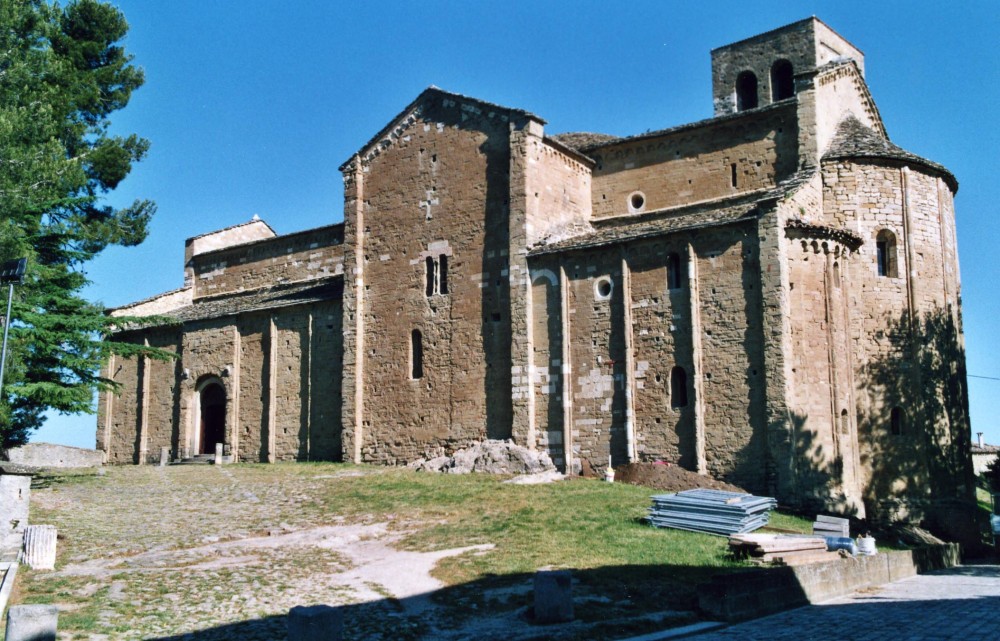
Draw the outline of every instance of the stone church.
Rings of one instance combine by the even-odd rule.
[[[419,95],[340,167],[345,185],[344,222],[280,236],[259,219],[187,240],[183,287],[112,311],[119,316],[159,318],[143,327],[127,323],[114,339],[141,342],[176,354],[174,361],[111,358],[104,373],[121,387],[100,397],[96,445],[111,463],[150,463],[165,446],[176,460],[215,450],[216,442],[235,461],[329,460],[401,464],[494,437],[548,452],[559,468],[573,474],[638,461],[664,461],[793,503],[857,514],[929,515],[937,506],[967,502],[972,486],[954,208],[957,179],[945,168],[893,145],[866,82],[864,54],[821,21],[812,17],[712,51],[713,118],[623,138],[593,133],[548,134],[540,116],[431,87]]]

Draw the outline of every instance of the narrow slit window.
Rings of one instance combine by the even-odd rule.
[[[735,188],[738,186],[737,179],[737,164],[733,163],[730,166],[731,182],[731,186]]]
[[[904,411],[899,407],[893,407],[890,413],[890,433],[896,436],[904,434],[906,426],[905,425],[906,419]]]
[[[426,267],[425,291],[427,297],[432,296],[435,292],[436,271],[437,272],[435,261],[432,257],[428,256],[425,261]]]
[[[896,236],[889,230],[883,229],[876,236],[876,262],[877,276],[884,277],[894,278],[898,276],[897,257]]]
[[[438,275],[439,287],[439,293],[444,294],[448,294],[448,259],[447,255],[443,254],[439,257]]]
[[[667,267],[668,289],[675,290],[683,288],[686,277],[684,264],[681,259],[679,254],[675,253],[670,253],[667,258]]]
[[[414,329],[411,334],[411,379],[419,379],[423,377],[423,357],[422,336],[420,330]]]
[[[672,408],[682,408],[688,406],[687,379],[686,371],[681,367],[677,366],[671,370],[671,396],[670,400]]]

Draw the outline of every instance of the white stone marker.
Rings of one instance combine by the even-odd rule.
[[[57,545],[57,527],[52,525],[30,525],[25,529],[23,559],[30,567],[37,570],[53,570],[55,564]]]
[[[223,443],[215,443],[215,452],[214,465],[221,465],[223,461]]]
[[[5,641],[55,641],[56,637],[58,618],[58,607],[51,605],[18,605],[9,608],[7,618]]]
[[[160,447],[160,453],[159,466],[162,467],[166,466],[169,462],[169,447]]]

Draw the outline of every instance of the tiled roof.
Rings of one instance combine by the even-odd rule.
[[[941,175],[953,191],[957,192],[958,182],[952,173],[944,166],[911,153],[897,146],[860,122],[853,114],[844,119],[840,124],[823,159],[828,160],[860,158],[870,158],[887,159],[920,165]]]
[[[529,256],[555,253],[563,251],[593,248],[641,238],[653,237],[685,230],[717,226],[755,217],[758,208],[757,201],[727,207],[701,208],[690,208],[681,213],[665,216],[650,215],[628,223],[605,227],[590,233],[546,245],[537,246],[529,252]]]
[[[529,255],[540,255],[603,246],[636,239],[659,236],[680,231],[719,226],[754,218],[758,215],[761,204],[779,199],[793,193],[814,174],[814,170],[806,169],[794,174],[772,189],[759,191],[731,198],[655,211],[633,216],[623,216],[591,221],[597,230],[548,244],[537,245],[529,251]]]
[[[981,447],[975,444],[970,447],[972,454],[995,454],[1000,453],[1000,446],[994,445],[985,444]]]
[[[620,137],[608,134],[585,132],[568,132],[549,136],[549,137],[566,146],[577,150],[620,140]]]
[[[343,293],[343,280],[340,276],[288,284],[282,284],[250,291],[196,299],[193,304],[177,309],[164,316],[168,320],[151,326],[172,324],[170,322],[187,322],[217,318],[248,312],[285,307],[326,300],[336,300],[341,298]]]

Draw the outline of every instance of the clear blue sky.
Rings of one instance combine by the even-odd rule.
[[[109,250],[89,266],[89,296],[112,307],[181,286],[184,238],[248,220],[256,212],[281,234],[342,221],[342,180],[337,168],[428,85],[531,111],[548,120],[547,132],[592,131],[628,135],[711,117],[710,49],[816,14],[865,53],[867,80],[894,143],[948,167],[960,180],[957,206],[968,372],[974,376],[1000,378],[1000,310],[994,288],[999,281],[995,158],[1000,145],[1000,53],[1000,6],[993,0],[953,3],[924,0],[901,2],[642,2],[507,0],[502,2],[271,0],[117,0],[132,27],[125,45],[146,73],[146,84],[112,120],[120,131],[138,133],[153,142],[149,158],[137,166],[111,199],[117,203],[150,197],[160,206],[147,241],[138,248]],[[973,432],[984,431],[988,442],[1000,444],[1000,380],[970,378]],[[96,418],[54,416],[32,440],[93,447]]]

